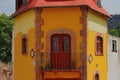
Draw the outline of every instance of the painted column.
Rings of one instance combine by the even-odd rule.
[[[82,35],[83,37],[80,48],[82,49],[81,56],[82,54],[82,80],[87,80],[87,7],[84,6],[80,8],[82,12],[82,17],[81,15],[80,21],[83,27],[82,31],[80,33],[81,37]]]
[[[35,69],[36,73],[35,75],[36,79],[34,80],[40,80],[40,69],[41,71],[40,66],[41,66],[40,63],[40,51],[42,48],[41,40],[41,36],[42,30],[41,32],[41,27],[43,23],[42,19],[41,18],[42,8],[36,8],[35,11],[35,28],[36,26],[35,35],[36,42],[35,45],[35,50],[36,48],[35,53],[36,51],[35,55],[35,59],[36,65]]]

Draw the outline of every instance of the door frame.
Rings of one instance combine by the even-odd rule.
[[[70,35],[71,39],[71,69],[75,69],[76,67],[76,37],[74,33],[75,32],[70,31],[72,30],[64,29],[54,29],[56,30],[52,30],[47,33],[46,38],[46,69],[50,70],[51,68],[51,36],[54,34],[66,34]]]
[[[70,68],[71,64],[71,39],[70,35],[66,34],[53,34],[51,37],[51,68],[55,70],[58,69],[62,69],[60,70],[64,69],[62,70],[66,69],[70,69],[71,67]],[[65,45],[66,41],[65,43],[62,43],[66,40],[63,40],[67,37],[68,42],[67,40],[67,42],[68,46]],[[55,45],[53,44],[57,44],[57,46]],[[64,47],[66,48],[68,49],[64,49]],[[53,41],[56,40],[58,41]]]

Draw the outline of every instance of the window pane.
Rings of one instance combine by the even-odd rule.
[[[112,40],[112,49],[113,51],[117,51],[117,42],[114,40]]]
[[[52,39],[52,51],[57,52],[59,51],[59,40],[58,36],[53,36]]]
[[[102,54],[103,52],[103,41],[102,37],[98,36],[97,37],[97,43],[95,44],[97,44],[96,48],[97,46],[96,50],[97,48],[97,54]]]
[[[117,49],[117,44],[115,40],[115,52]]]
[[[64,36],[63,39],[63,51],[65,52],[69,52],[70,50],[70,37],[68,36]]]
[[[25,54],[26,54],[27,50],[27,40],[28,39],[24,38],[22,40],[22,53]]]

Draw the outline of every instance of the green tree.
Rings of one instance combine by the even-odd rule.
[[[109,32],[110,34],[118,37],[119,35],[118,31],[116,30],[118,29],[113,29],[109,30]]]
[[[11,49],[12,47],[11,48],[12,44],[11,46],[12,42],[12,34],[13,20],[10,19],[10,17],[3,13],[3,14],[0,15],[0,60],[6,63],[11,61]]]
[[[116,28],[116,29],[118,32],[120,38],[120,23]]]

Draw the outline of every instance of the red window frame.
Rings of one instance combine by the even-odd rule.
[[[103,55],[103,37],[99,36],[97,36],[96,39],[96,55]]]
[[[28,46],[28,42],[27,35],[25,33],[22,37],[22,53],[23,55],[27,54]]]

